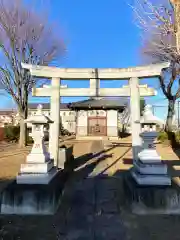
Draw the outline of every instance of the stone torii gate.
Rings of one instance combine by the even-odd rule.
[[[147,85],[139,85],[139,79],[156,77],[160,76],[162,69],[169,67],[169,63],[165,63],[155,64],[137,67],[127,68],[108,68],[104,69],[90,68],[60,68],[45,66],[39,66],[26,64],[22,63],[22,67],[30,71],[31,75],[40,78],[44,78],[51,79],[51,86],[47,86],[42,88],[34,88],[32,92],[33,96],[45,97],[50,96],[51,114],[51,118],[54,122],[50,127],[49,150],[51,155],[54,159],[55,166],[57,163],[58,158],[59,140],[59,134],[60,112],[60,97],[65,96],[73,96],[96,97],[106,97],[123,96],[125,97],[130,96],[131,115],[132,140],[133,154],[133,159],[137,159],[137,155],[141,146],[141,140],[140,136],[141,131],[140,118],[140,96],[151,96],[156,95],[156,91],[152,88],[148,88]],[[125,86],[122,88],[100,88],[99,83],[100,79],[105,80],[129,80],[129,86]],[[86,79],[90,80],[90,88],[69,88],[60,84],[61,80],[86,80]]]

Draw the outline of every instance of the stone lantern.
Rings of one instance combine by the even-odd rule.
[[[171,185],[171,179],[169,175],[168,177],[167,170],[167,165],[161,161],[161,156],[157,153],[156,148],[154,142],[158,135],[156,131],[155,132],[155,127],[157,123],[157,121],[153,121],[153,119],[150,120],[146,118],[142,118],[141,121],[142,126],[144,126],[144,130],[140,135],[143,141],[142,149],[139,153],[138,156],[138,160],[134,160],[134,167],[132,170],[132,175],[136,182],[140,185]],[[149,131],[150,127],[153,130]]]
[[[163,128],[164,124],[164,121],[157,117],[153,114],[152,106],[150,105],[146,105],[144,109],[143,116],[141,118],[142,130],[145,131],[152,131],[156,132],[156,126],[160,126],[158,127]]]
[[[45,146],[44,141],[44,133],[45,131],[44,126],[53,122],[49,118],[44,115],[42,109],[42,105],[38,105],[37,111],[35,115],[28,118],[26,122],[32,124],[32,133],[31,135],[34,141],[32,149],[29,155],[27,156],[25,165],[21,163],[20,172],[16,178],[16,181],[14,181],[10,184],[3,190],[1,194],[0,209],[0,214],[37,215],[50,215],[54,214],[57,210],[59,206],[63,188],[65,182],[67,178],[67,174],[62,171],[58,170],[54,165],[54,161],[50,159],[50,155]]]
[[[56,174],[57,170],[52,159],[50,159],[50,155],[46,148],[44,141],[44,126],[48,124],[53,123],[48,117],[44,115],[42,109],[42,105],[39,105],[36,113],[34,116],[30,116],[26,121],[26,123],[31,123],[32,125],[32,133],[31,135],[34,141],[34,143],[31,151],[29,155],[27,156],[25,164],[21,164],[20,172],[17,177],[16,179],[18,184],[48,184]]]

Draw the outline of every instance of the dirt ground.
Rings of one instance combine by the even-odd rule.
[[[55,216],[32,217],[24,216],[0,216],[0,239],[10,240],[11,239],[36,240],[45,239],[61,239],[65,240],[76,239],[95,239],[99,240],[103,239],[114,240],[118,239],[147,240],[170,240],[180,240],[179,232],[180,220],[180,216],[138,216],[131,213],[120,207],[118,211],[110,214],[109,212],[104,215],[98,212],[94,213],[96,221],[98,216],[103,218],[103,228],[101,224],[98,230],[98,224],[94,224],[95,232],[101,231],[108,232],[107,225],[111,226],[107,217],[115,217],[121,220],[119,227],[121,231],[115,236],[111,231],[111,237],[94,234],[80,237],[74,229],[72,232],[72,222],[69,223],[68,212],[71,205],[76,204],[72,200],[77,191],[75,191],[76,187],[75,182],[83,182],[85,178],[90,177],[93,179],[98,176],[104,175],[109,179],[113,180],[115,175],[119,172],[128,170],[132,165],[132,151],[130,141],[120,141],[115,145],[107,145],[105,149],[101,142],[80,141],[70,140],[65,142],[66,146],[74,145],[73,152],[75,159],[75,172],[65,188],[65,193],[60,208]],[[14,179],[19,170],[21,163],[25,161],[26,156],[32,147],[21,150],[16,145],[0,143],[0,191],[12,180]],[[157,150],[164,160],[168,162],[171,170],[174,169],[173,174],[179,176],[179,158],[170,147],[157,144]],[[79,213],[75,216],[75,222],[84,222],[84,216]],[[102,199],[102,188],[104,182],[100,187],[95,189],[96,193],[101,193],[101,201]],[[118,189],[120,189],[121,183],[117,181]],[[87,189],[86,184],[81,184],[84,185],[83,191]],[[92,213],[86,217],[91,220]],[[109,204],[106,210],[113,208]],[[96,157],[97,152],[103,152]],[[69,228],[63,227],[67,224]],[[116,194],[121,194],[121,190]],[[119,225],[113,231],[115,232]],[[100,183],[96,182],[97,186]]]

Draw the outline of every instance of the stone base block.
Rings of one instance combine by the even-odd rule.
[[[138,155],[139,159],[142,159],[140,160],[147,163],[151,163],[150,164],[155,162],[156,163],[161,163],[161,158],[157,153],[156,149],[145,149],[141,151]]]
[[[48,153],[45,154],[39,153],[40,154],[36,153],[31,153],[27,156],[26,161],[28,163],[44,163],[48,161],[49,161],[50,157],[50,154]]]
[[[21,164],[20,172],[21,174],[28,173],[46,173],[50,171],[53,167],[54,165],[52,160],[48,161],[50,162],[42,163],[33,163],[25,164]]]
[[[73,158],[73,146],[66,148],[59,148],[59,152],[57,166],[59,169],[63,169],[65,168],[65,164],[70,162]]]
[[[55,177],[58,172],[56,168],[55,167],[53,168],[47,173],[32,173],[28,174],[24,173],[19,173],[17,177],[16,178],[17,185],[18,184],[46,184],[46,185],[50,183],[51,180]]]
[[[124,179],[124,197],[126,201],[127,208],[131,208],[129,209],[134,213],[139,215],[156,214],[180,214],[180,187],[176,185],[173,181],[171,186],[142,186],[138,184],[137,183],[129,173]]]
[[[45,185],[36,185],[32,184],[28,185],[24,184],[17,184],[15,181],[2,191],[1,195],[0,208],[0,213],[3,214],[29,215],[50,215],[55,214],[60,202],[63,188],[67,177],[62,171],[59,171],[54,178],[49,184]]]
[[[148,174],[150,175],[145,175],[141,174],[138,172],[133,168],[131,172],[132,176],[139,185],[148,185],[153,186],[153,185],[155,186],[159,185],[157,186],[162,186],[171,185],[171,178],[167,175],[155,175],[151,174],[153,175]]]
[[[142,163],[139,159],[139,161],[134,161],[134,165],[137,171],[141,174],[146,174],[163,175],[167,175],[167,165],[161,162],[162,163],[154,164],[146,164]]]

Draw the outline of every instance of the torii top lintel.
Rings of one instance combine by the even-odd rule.
[[[84,79],[104,79],[102,80],[111,79],[123,79],[136,78],[156,77],[160,76],[162,69],[168,68],[170,64],[169,62],[165,62],[163,63],[153,64],[135,67],[125,68],[60,68],[47,66],[33,65],[22,63],[22,68],[29,70],[32,76],[35,76],[41,78],[52,78],[69,79],[74,80],[79,79],[77,80]]]

